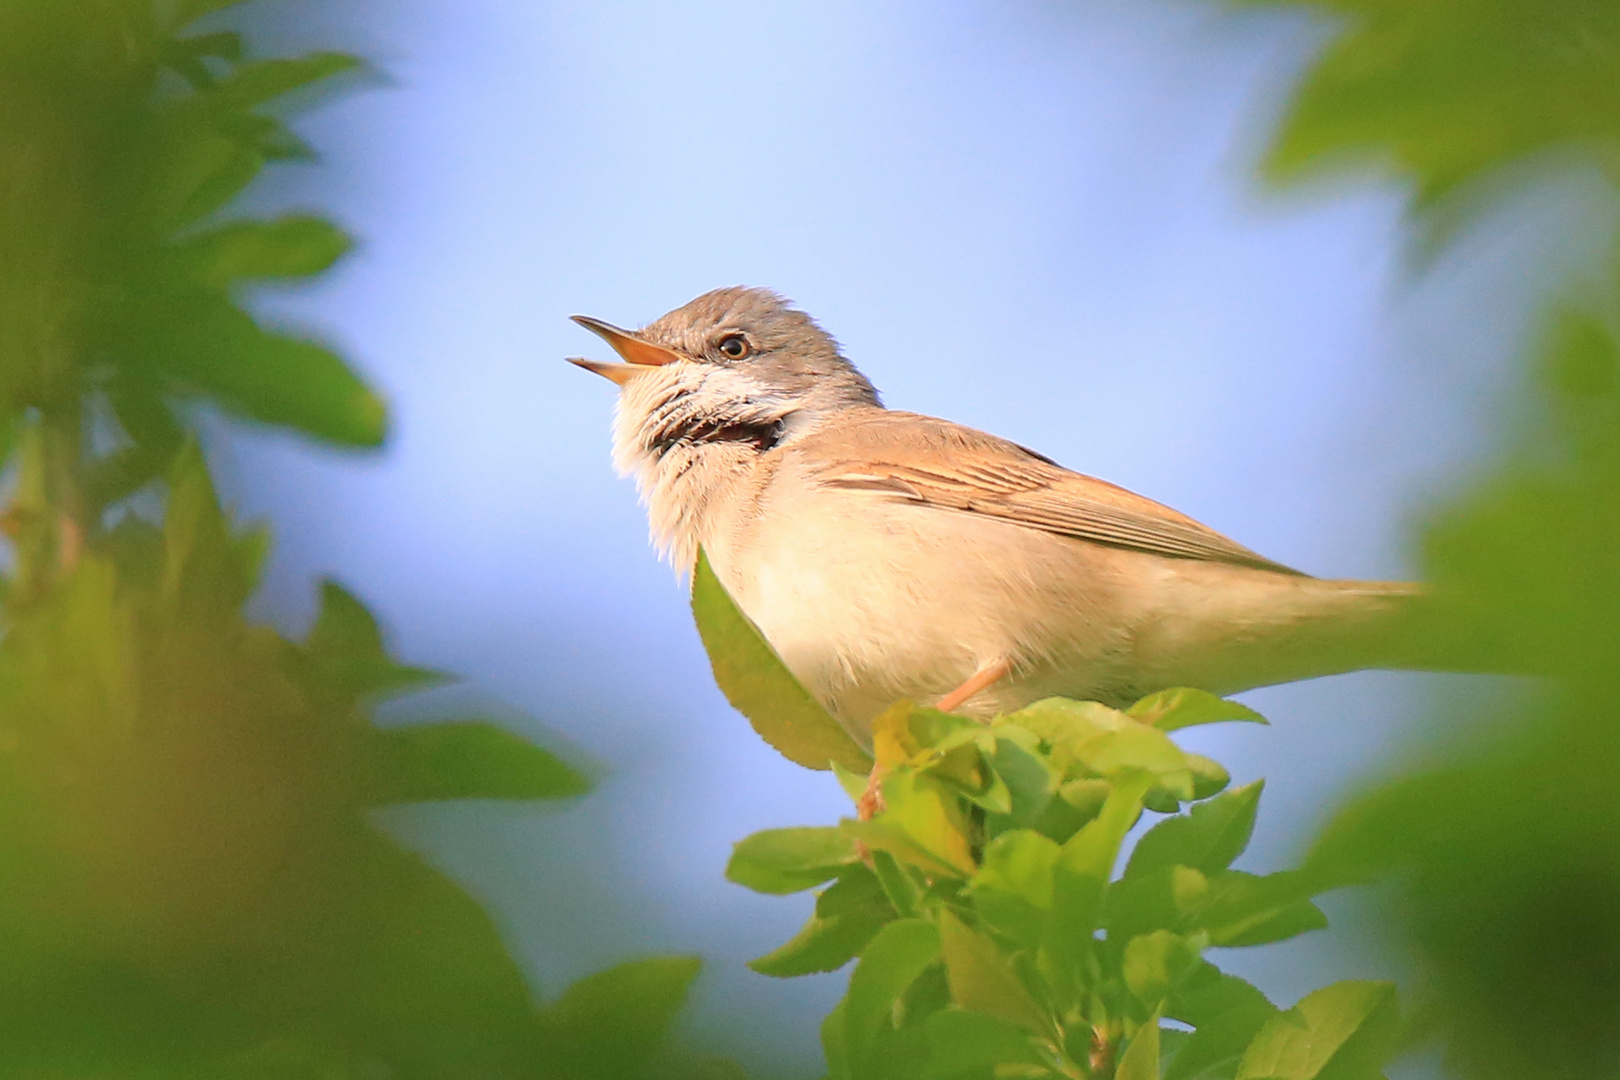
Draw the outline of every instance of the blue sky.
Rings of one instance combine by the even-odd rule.
[[[285,45],[346,45],[373,57],[390,82],[329,105],[300,123],[327,163],[267,185],[260,204],[327,207],[362,239],[358,252],[320,286],[267,296],[265,311],[338,341],[392,402],[395,436],[380,456],[335,455],[273,433],[233,430],[219,445],[228,486],[243,513],[270,515],[278,532],[264,612],[295,627],[309,617],[315,575],[335,574],[379,611],[404,657],[467,676],[427,704],[490,714],[543,741],[559,735],[600,769],[600,790],[566,808],[438,807],[395,812],[387,824],[486,900],[543,994],[613,961],[651,951],[701,952],[709,963],[685,1031],[700,1045],[809,1076],[819,1065],[814,1025],[841,992],[842,976],[779,982],[741,966],[795,931],[809,901],[758,897],[722,881],[729,844],[760,827],[830,821],[847,807],[829,776],[798,770],[759,742],[714,690],[679,587],[651,552],[633,490],[607,463],[612,387],[561,361],[603,347],[565,317],[578,311],[633,326],[720,284],[767,284],[796,299],[835,335],[893,404],[983,427],[1180,508],[1273,558],[1325,576],[1399,577],[1413,572],[1407,530],[1428,497],[1486,445],[1503,359],[1525,332],[1523,308],[1480,301],[1538,266],[1559,203],[1528,204],[1410,290],[1400,263],[1401,192],[1385,183],[1322,185],[1281,197],[1261,190],[1254,164],[1285,93],[1329,29],[1294,14],[1150,0],[831,0],[825,3],[417,1],[400,5],[305,6],[304,17],[271,35]],[[1274,726],[1197,736],[1239,779],[1271,778],[1250,869],[1281,866],[1348,787],[1388,764],[1431,684],[1416,676],[1366,674],[1251,694]],[[1381,960],[1326,935],[1232,962],[1286,1003],[1329,978],[1379,973]]]

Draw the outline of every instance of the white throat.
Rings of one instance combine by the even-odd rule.
[[[693,567],[699,546],[706,543],[716,508],[748,477],[761,454],[789,442],[818,425],[817,411],[806,400],[771,390],[735,370],[708,364],[676,363],[638,374],[625,385],[617,405],[614,426],[614,464],[619,474],[633,477],[648,515],[651,536],[661,555],[684,577]]]

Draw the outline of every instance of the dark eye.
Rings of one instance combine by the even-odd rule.
[[[753,351],[745,337],[739,334],[732,334],[721,339],[717,344],[718,350],[726,357],[733,360],[745,358]]]

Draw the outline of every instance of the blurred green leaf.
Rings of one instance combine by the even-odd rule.
[[[228,410],[251,420],[291,427],[306,434],[338,444],[365,447],[381,445],[386,433],[386,413],[382,402],[336,354],[317,344],[266,331],[222,298],[201,294],[168,301],[154,300],[145,310],[145,363],[175,380],[186,391],[210,397]]]
[[[243,0],[177,0],[174,7],[174,28],[180,29],[208,14],[218,10],[236,5]]]
[[[329,579],[321,582],[321,607],[306,642],[306,650],[321,677],[333,685],[355,695],[385,695],[423,688],[443,682],[445,678],[442,673],[397,663],[388,653],[376,620],[359,600],[336,582]]]
[[[472,721],[438,722],[373,731],[368,737],[380,783],[371,800],[376,804],[465,799],[525,800],[563,798],[585,794],[591,787],[585,776],[553,754],[491,723]]]
[[[328,220],[312,216],[296,215],[265,222],[236,222],[189,238],[177,251],[196,283],[221,289],[239,280],[306,277],[326,270],[351,247],[352,240]]]
[[[1054,1028],[1053,1021],[1029,994],[995,943],[967,926],[949,911],[943,911],[939,921],[940,942],[952,1001],[963,1008],[994,1017],[1038,1035],[1050,1035]]]
[[[1192,807],[1186,815],[1167,818],[1146,833],[1137,843],[1125,872],[1127,879],[1171,865],[1183,865],[1211,874],[1227,869],[1247,846],[1253,830],[1263,781],[1256,782]]]
[[[746,616],[729,597],[710,567],[705,554],[700,551],[693,573],[691,602],[694,616],[719,686],[733,707],[746,716],[758,734],[790,760],[811,769],[828,769],[833,762],[853,771],[865,773],[873,767],[871,757],[859,747],[840,724],[800,685]]]
[[[221,81],[216,92],[234,108],[252,107],[292,91],[361,66],[358,58],[348,54],[333,52],[318,52],[295,58],[273,58],[240,65],[227,79]]]
[[[837,827],[801,827],[759,831],[736,844],[726,869],[727,879],[758,892],[770,894],[788,894],[810,888],[836,877],[844,868],[859,859],[854,841]]]
[[[1230,721],[1241,721],[1267,724],[1265,718],[1253,710],[1239,703],[1227,700],[1205,691],[1182,687],[1160,691],[1139,700],[1126,711],[1128,715],[1159,730],[1167,732],[1198,725]]]
[[[1236,1080],[1378,1080],[1397,1035],[1398,1015],[1394,985],[1377,982],[1339,982],[1310,994],[1291,1009],[1268,1021],[1243,1055]]]
[[[573,983],[558,1000],[540,1012],[541,1021],[549,1037],[554,1062],[563,1076],[585,1076],[607,1080],[631,1080],[644,1074],[702,966],[697,957],[656,957],[623,964]]]

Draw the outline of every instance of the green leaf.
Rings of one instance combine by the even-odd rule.
[[[1184,799],[1192,796],[1190,768],[1186,755],[1165,734],[1150,727],[1133,724],[1119,730],[1101,732],[1086,739],[1073,749],[1074,755],[1093,771],[1105,776],[1113,776],[1125,770],[1141,770],[1150,774],[1161,783],[1167,783],[1181,774],[1186,774]]]
[[[1231,1012],[1262,1012],[1273,1014],[1278,1012],[1261,991],[1239,977],[1227,974],[1206,960],[1173,992],[1165,1011],[1165,1015],[1200,1028]]]
[[[205,15],[242,2],[242,0],[178,0],[175,6],[175,13],[173,25],[176,29],[182,28]]]
[[[1123,838],[1141,812],[1141,798],[1151,781],[1147,773],[1137,772],[1119,776],[1100,815],[1062,846],[1054,874],[1053,910],[1043,949],[1058,967],[1073,973],[1076,978],[1093,945],[1093,934],[1099,922],[1103,897]]]
[[[1059,844],[1032,830],[1015,830],[998,836],[985,847],[979,869],[972,878],[970,892],[976,910],[988,924],[1026,945],[1038,945],[1052,906],[1055,868],[1060,852]]]
[[[1225,790],[1231,780],[1230,775],[1223,766],[1209,758],[1195,753],[1185,754],[1193,775],[1193,797],[1196,801],[1210,798]]]
[[[609,1080],[628,1080],[641,1076],[653,1058],[702,965],[697,957],[657,957],[626,963],[577,981],[555,1002],[540,1012],[542,1023],[550,1038],[549,1062],[560,1075],[587,1076]]]
[[[1234,1008],[1198,1025],[1197,1030],[1183,1043],[1165,1069],[1164,1080],[1195,1080],[1210,1075],[1210,1071],[1224,1066],[1226,1075],[1231,1075],[1244,1051],[1265,1024],[1278,1015],[1278,1010],[1268,1004],[1262,1007]]]
[[[1264,781],[1256,782],[1192,807],[1186,815],[1168,818],[1154,826],[1137,843],[1124,875],[1127,879],[1149,873],[1167,866],[1178,865],[1191,867],[1209,875],[1226,869],[1245,849],[1252,834]]]
[[[173,461],[168,477],[169,497],[163,524],[163,565],[160,594],[170,613],[184,612],[192,619],[218,626],[237,619],[239,610],[253,588],[262,552],[251,541],[239,542],[233,538],[199,446],[190,440]]]
[[[849,1057],[844,1020],[846,1001],[840,1000],[822,1022],[820,1036],[824,1055],[828,1068],[828,1080],[852,1080],[848,1062]]]
[[[930,1015],[926,1022],[930,1061],[923,1075],[928,1080],[945,1080],[965,1074],[989,1074],[996,1065],[1042,1064],[1042,1058],[1026,1033],[1016,1026],[992,1016],[957,1008],[947,1008]]]
[[[933,923],[918,919],[905,919],[889,923],[868,944],[850,979],[849,989],[843,1003],[842,1034],[851,1076],[862,1077],[882,1032],[889,1029],[895,1003],[924,971],[938,960],[940,952],[940,933]]]
[[[1261,714],[1241,704],[1221,698],[1205,691],[1183,687],[1160,691],[1139,700],[1126,711],[1128,715],[1159,730],[1167,732],[1197,725],[1229,721],[1243,721],[1263,724],[1268,723]]]
[[[290,427],[320,439],[349,446],[378,446],[386,435],[386,411],[381,401],[335,353],[320,345],[264,330],[220,295],[199,293],[176,297],[154,297],[144,306],[139,334],[143,363],[175,381],[181,391],[209,397],[230,411],[248,419]]]
[[[956,796],[944,785],[923,774],[907,769],[900,769],[890,774],[883,782],[883,792],[886,808],[875,821],[864,823],[885,828],[897,827],[926,853],[930,862],[944,867],[955,876],[970,876],[976,869],[970,842],[971,827]],[[899,857],[902,853],[884,847]]]
[[[748,962],[748,967],[761,974],[774,977],[791,977],[836,970],[858,955],[884,925],[893,918],[893,910],[885,905],[884,909],[826,917],[812,916],[794,937],[773,951]]]
[[[427,669],[400,664],[389,657],[379,625],[358,598],[328,578],[321,583],[321,608],[306,642],[306,651],[320,680],[349,693],[361,696],[381,696],[425,688],[445,681],[443,674]]]
[[[1051,1035],[1055,1029],[1052,1019],[1031,996],[998,946],[991,940],[968,927],[948,909],[940,915],[941,950],[944,960],[952,1001],[963,1008],[994,1017],[1038,1035]]]
[[[1212,878],[1209,897],[1194,920],[1198,926],[1209,930],[1212,945],[1226,947],[1252,946],[1282,940],[1328,926],[1326,917],[1308,898],[1315,890],[1315,883],[1308,875],[1297,871],[1258,876],[1235,871],[1226,871]]]
[[[316,52],[301,57],[268,59],[238,66],[230,77],[219,83],[216,93],[237,108],[253,107],[294,90],[361,66],[361,61],[353,55],[333,52]]]
[[[1160,1080],[1160,1035],[1158,1018],[1156,1014],[1139,1029],[1120,1059],[1114,1075],[1114,1080]]]
[[[300,214],[266,222],[238,222],[215,229],[187,240],[177,251],[195,282],[213,288],[223,288],[238,280],[306,277],[326,270],[351,247],[352,240],[329,220]]]
[[[756,628],[730,598],[709,565],[706,554],[700,551],[693,571],[691,604],[698,629],[708,654],[716,681],[732,706],[745,715],[759,735],[791,761],[812,769],[827,769],[834,762],[854,772],[870,772],[872,761],[839,723],[797,682]]]
[[[817,897],[815,912],[795,937],[774,951],[749,962],[751,969],[768,976],[785,977],[836,970],[858,954],[883,925],[895,918],[896,914],[875,874],[863,864],[855,863],[846,868],[837,881]]]
[[[1159,929],[1184,930],[1193,928],[1196,914],[1207,905],[1210,892],[1209,880],[1200,872],[1188,867],[1174,866],[1161,868],[1153,872],[1125,878],[1109,887],[1106,901],[1105,920],[1110,940],[1124,940]]]
[[[1100,732],[1121,730],[1133,722],[1121,712],[1096,702],[1053,697],[1043,699],[999,719],[995,725],[1008,724],[1026,729],[1054,747],[1080,742]]]
[[[805,890],[836,877],[845,867],[859,860],[858,851],[851,837],[837,827],[797,827],[757,832],[736,844],[726,869],[727,879],[761,893],[782,895]]]
[[[1156,1016],[1160,1005],[1170,993],[1196,970],[1200,962],[1202,940],[1190,940],[1163,929],[1130,940],[1124,950],[1121,969],[1126,986],[1140,1003]]]
[[[1336,983],[1310,994],[1293,1008],[1268,1021],[1243,1054],[1236,1080],[1377,1080],[1393,1046],[1399,1022],[1395,988],[1391,983],[1353,981]]]
[[[375,764],[376,788],[370,802],[384,804],[461,799],[530,800],[571,797],[585,793],[591,786],[586,777],[555,755],[508,731],[485,722],[461,721],[419,724],[371,732],[368,739]]]

